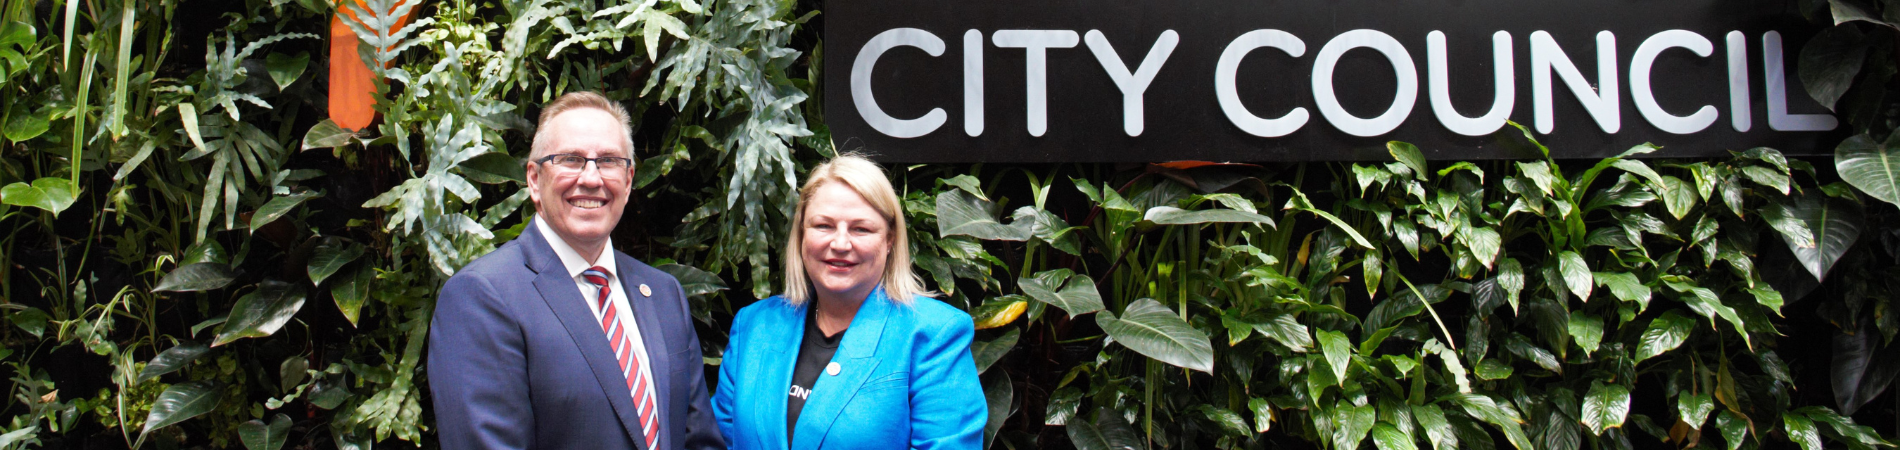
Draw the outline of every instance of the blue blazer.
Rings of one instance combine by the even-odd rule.
[[[889,301],[881,287],[872,292],[854,318],[832,360],[842,367],[837,375],[821,374],[797,421],[793,442],[786,442],[786,413],[792,374],[803,335],[807,306],[792,307],[779,295],[755,303],[738,312],[720,370],[713,405],[718,422],[732,449],[759,450],[876,449],[979,449],[987,419],[986,403],[970,351],[974,323],[969,315],[934,299],[918,296],[910,306]]]
[[[629,388],[604,332],[544,235],[531,223],[521,236],[463,268],[442,287],[429,332],[427,369],[442,449],[646,449]],[[669,449],[711,449],[725,446],[710,412],[700,347],[681,287],[673,277],[614,250],[621,284],[627,288],[632,312],[647,350],[660,416],[660,446]],[[650,285],[653,296],[641,296],[635,286]]]

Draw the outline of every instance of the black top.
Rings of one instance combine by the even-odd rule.
[[[797,358],[787,403],[787,442],[791,441],[796,422],[821,373],[825,372],[842,339],[843,331],[831,336],[825,336],[815,322],[815,307],[808,309],[803,337]]]

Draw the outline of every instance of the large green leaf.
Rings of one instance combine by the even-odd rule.
[[[1071,420],[1066,428],[1068,436],[1077,450],[1133,450],[1145,447],[1135,430],[1121,418],[1119,414],[1109,409],[1102,409],[1093,414],[1093,420]]]
[[[1696,205],[1698,201],[1697,193],[1691,184],[1673,176],[1663,175],[1661,179],[1661,186],[1657,187],[1667,209],[1674,218],[1681,219],[1688,215]]]
[[[972,341],[971,350],[979,375],[983,372],[1014,348],[1019,338],[1019,329],[1012,328],[1004,334],[993,339]]]
[[[209,412],[219,404],[221,385],[214,381],[205,380],[176,384],[172,385],[163,391],[153,403],[145,421],[138,440],[142,443],[149,433]]]
[[[310,58],[310,53],[300,51],[294,56],[289,56],[274,52],[266,55],[266,67],[269,75],[280,91],[296,81],[307,68]]]
[[[184,265],[173,270],[165,275],[154,289],[154,292],[191,292],[218,289],[226,286],[236,279],[237,274],[226,264],[210,262],[198,262]]]
[[[37,208],[50,212],[56,216],[76,201],[76,191],[70,179],[53,177],[45,177],[34,180],[30,185],[24,182],[15,182],[0,189],[0,203],[16,206]]]
[[[214,348],[243,338],[268,336],[273,334],[292,318],[306,300],[306,292],[303,285],[273,280],[267,280],[260,284],[257,290],[240,298],[232,308],[228,319],[220,328],[216,340],[211,344]]]
[[[1574,342],[1588,354],[1596,351],[1603,338],[1604,330],[1604,324],[1602,319],[1586,312],[1578,311],[1571,314],[1568,321],[1567,330]]]
[[[1380,422],[1372,428],[1371,433],[1376,447],[1380,450],[1418,450],[1410,435],[1388,423]]]
[[[1413,416],[1421,429],[1425,432],[1428,441],[1435,450],[1459,449],[1459,441],[1457,436],[1441,408],[1436,405],[1417,405],[1412,407]]]
[[[1007,373],[999,372],[997,376],[992,376],[984,386],[988,414],[984,434],[983,448],[990,448],[994,442],[997,434],[1005,422],[1014,412],[1015,396],[1012,383]]]
[[[149,362],[141,371],[137,379],[141,381],[151,379],[181,369],[210,350],[205,344],[188,341],[182,341],[177,345],[160,353]]]
[[[510,182],[526,185],[526,177],[525,166],[522,161],[504,152],[489,152],[465,160],[457,164],[462,174],[472,181],[487,184],[500,184]]]
[[[307,131],[302,141],[302,150],[339,147],[348,144],[354,135],[351,131],[341,128],[330,119],[325,118]]]
[[[1859,237],[1861,225],[1861,215],[1857,208],[1845,200],[1828,198],[1817,193],[1790,197],[1786,203],[1778,203],[1763,210],[1778,209],[1784,211],[1789,217],[1801,221],[1812,234],[1812,239],[1805,244],[1783,232],[1783,239],[1802,265],[1818,280],[1826,281],[1825,276]]]
[[[1700,430],[1707,420],[1709,415],[1714,411],[1714,404],[1710,395],[1705,393],[1701,394],[1692,394],[1686,391],[1678,394],[1677,409],[1680,420],[1692,428]]]
[[[1835,109],[1836,103],[1849,89],[1860,72],[1865,59],[1870,39],[1854,25],[1837,25],[1823,31],[1812,39],[1801,49],[1797,74],[1810,97],[1831,110]]]
[[[1415,178],[1422,181],[1426,179],[1427,169],[1426,160],[1421,151],[1413,144],[1397,141],[1388,141],[1387,146],[1388,153],[1412,171]]]
[[[344,276],[331,285],[330,291],[338,309],[353,326],[357,326],[361,309],[369,297],[371,285],[375,278],[375,269],[367,265],[361,265],[349,274]]]
[[[1784,427],[1789,439],[1799,444],[1805,450],[1821,450],[1823,447],[1818,430],[1809,418],[1803,415],[1792,412],[1784,412],[1782,416]]]
[[[1217,425],[1217,429],[1225,432],[1227,436],[1240,437],[1245,437],[1251,434],[1251,430],[1245,422],[1238,414],[1231,410],[1201,403],[1194,408],[1204,418]]]
[[[1728,450],[1737,450],[1742,446],[1751,425],[1748,419],[1728,410],[1722,410],[1717,414],[1716,424]]]
[[[1525,434],[1522,427],[1525,419],[1506,403],[1499,403],[1490,397],[1478,394],[1461,393],[1446,396],[1465,410],[1468,415],[1498,427],[1518,450],[1530,450],[1534,448]]]
[[[1148,210],[1144,216],[1144,220],[1160,225],[1186,225],[1216,223],[1246,223],[1263,224],[1267,226],[1274,226],[1274,220],[1260,214],[1228,209],[1185,210],[1171,206],[1158,206]]]
[[[1332,408],[1334,425],[1332,432],[1332,437],[1334,448],[1343,449],[1356,449],[1374,426],[1377,418],[1377,410],[1373,405],[1356,406],[1342,400]]]
[[[1182,319],[1166,306],[1152,299],[1144,298],[1129,304],[1119,319],[1110,314],[1097,315],[1097,324],[1117,342],[1139,353],[1159,361],[1180,367],[1212,373],[1213,367],[1213,350],[1207,335]]]
[[[30,102],[26,101],[13,102],[11,110],[4,125],[0,125],[0,136],[4,136],[9,141],[20,142],[35,138],[46,132],[50,127],[52,110],[44,109],[36,112],[31,110]],[[21,25],[17,23],[8,23],[8,27]]]
[[[1335,378],[1335,383],[1343,383],[1346,379],[1346,374],[1349,367],[1351,355],[1351,343],[1343,333],[1329,330],[1318,330],[1316,333],[1321,350]]]
[[[1270,431],[1272,423],[1272,404],[1268,400],[1256,397],[1249,400],[1248,405],[1249,410],[1254,416],[1254,427],[1253,431],[1256,433],[1265,433]]]
[[[1630,392],[1622,384],[1594,382],[1583,400],[1581,420],[1592,434],[1600,435],[1610,428],[1621,427],[1630,409]]]
[[[1648,286],[1643,284],[1635,274],[1622,272],[1594,272],[1592,275],[1596,286],[1609,288],[1612,294],[1620,300],[1636,302],[1646,308],[1654,291]]]
[[[363,246],[349,240],[333,236],[324,238],[315,248],[306,268],[312,285],[319,285],[346,265],[361,257],[365,251]]]
[[[254,231],[277,220],[291,211],[297,206],[309,199],[322,196],[314,192],[301,192],[285,196],[274,197],[253,213],[249,226]]]
[[[1031,236],[1032,230],[1022,227],[1001,224],[995,217],[994,206],[991,202],[978,198],[960,190],[949,190],[939,194],[936,200],[939,237],[947,237],[957,235],[965,235],[986,240],[1025,241]]]
[[[280,450],[286,442],[292,423],[291,419],[285,414],[280,413],[273,416],[267,425],[262,419],[250,420],[239,425],[238,430],[241,441],[248,450]]]
[[[1097,286],[1092,279],[1086,276],[1061,276],[1070,272],[1058,268],[1060,272],[1048,271],[1038,273],[1033,277],[1020,278],[1017,283],[1024,293],[1036,300],[1059,308],[1073,316],[1091,313],[1105,308]],[[1059,291],[1055,286],[1061,282],[1062,278],[1067,278],[1066,282]],[[1044,275],[1057,275],[1050,278]],[[1053,282],[1048,279],[1053,278]]]
[[[1835,166],[1841,178],[1867,194],[1894,205],[1900,205],[1900,133],[1892,133],[1885,142],[1878,142],[1870,135],[1864,133],[1850,137],[1838,145],[1835,151]]]
[[[1581,300],[1587,301],[1594,288],[1594,278],[1586,262],[1578,253],[1571,251],[1563,251],[1558,256],[1558,266],[1566,287]]]
[[[1840,411],[1851,415],[1887,391],[1900,372],[1900,345],[1889,345],[1870,319],[1862,318],[1847,329],[1831,330],[1831,360],[1828,372],[1833,396]]]
[[[1250,323],[1256,331],[1280,343],[1295,352],[1302,353],[1309,352],[1314,345],[1314,340],[1308,327],[1291,314],[1282,314],[1275,317],[1271,320]]]
[[[1638,362],[1674,349],[1682,344],[1691,333],[1695,323],[1693,319],[1679,315],[1672,310],[1653,320],[1639,338],[1637,351],[1632,362]]]

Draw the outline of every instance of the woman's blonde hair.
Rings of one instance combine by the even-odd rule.
[[[803,239],[807,202],[824,184],[835,182],[848,186],[859,195],[886,221],[890,231],[888,243],[890,247],[880,283],[889,298],[901,304],[909,304],[915,295],[934,296],[934,292],[925,291],[920,278],[912,271],[906,223],[901,203],[885,171],[877,164],[854,152],[841,155],[814,168],[799,191],[800,199],[793,217],[784,252],[785,269],[784,274],[785,288],[784,297],[790,305],[803,305],[812,295],[803,260]]]

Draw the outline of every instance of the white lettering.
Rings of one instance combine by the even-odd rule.
[[[1665,111],[1656,100],[1651,85],[1651,72],[1656,59],[1664,50],[1671,48],[1685,48],[1702,57],[1708,57],[1713,51],[1713,44],[1701,35],[1685,30],[1667,30],[1655,34],[1640,44],[1632,58],[1629,75],[1632,99],[1641,115],[1654,126],[1666,132],[1677,134],[1691,134],[1705,129],[1717,119],[1718,114],[1714,106],[1705,105],[1689,116],[1674,116]]]
[[[1732,31],[1726,34],[1727,64],[1729,80],[1730,115],[1733,128],[1737,131],[1744,132],[1749,131],[1752,126],[1752,111],[1750,103],[1749,76],[1747,58],[1746,38],[1741,31]]]
[[[1090,30],[1085,35],[1087,46],[1123,94],[1124,114],[1124,131],[1129,136],[1138,136],[1144,131],[1144,93],[1179,42],[1178,34],[1173,30],[1164,30],[1160,35],[1136,70],[1132,74],[1100,30]]]
[[[963,37],[964,57],[963,61],[964,75],[963,89],[965,110],[964,118],[966,134],[973,137],[981,135],[984,128],[984,83],[983,46],[982,33],[974,29],[966,31]]]
[[[1830,131],[1839,125],[1837,119],[1830,114],[1788,114],[1787,109],[1787,82],[1784,65],[1781,35],[1776,31],[1768,31],[1763,37],[1763,49],[1770,128],[1777,131]]]
[[[1305,45],[1299,38],[1281,30],[1261,29],[1243,34],[1228,45],[1218,60],[1215,75],[1215,85],[1218,102],[1229,121],[1245,132],[1258,137],[1281,137],[1298,130],[1308,121],[1310,115],[1304,107],[1293,107],[1289,113],[1277,119],[1263,119],[1249,112],[1239,98],[1236,82],[1238,66],[1249,52],[1257,48],[1270,47],[1281,50],[1293,57],[1301,57],[1305,51]]]
[[[894,118],[884,112],[873,97],[871,82],[874,65],[884,52],[894,48],[905,46],[920,48],[932,56],[940,56],[945,48],[945,43],[935,35],[923,30],[914,28],[895,28],[881,33],[869,40],[856,56],[850,75],[850,89],[857,112],[873,129],[895,138],[912,138],[925,135],[940,127],[946,120],[947,114],[940,108],[934,108],[920,118],[907,120]]]
[[[995,46],[1006,48],[1021,48],[1025,49],[1027,127],[1030,134],[1039,137],[1045,134],[1047,127],[1047,67],[1046,48],[1073,48],[1079,43],[1079,36],[1072,30],[1000,30],[991,35]]]
[[[1547,32],[1539,30],[1530,35],[1531,46],[1535,127],[1539,133],[1548,134],[1554,129],[1553,96],[1550,75],[1554,70],[1570,88],[1584,108],[1595,120],[1604,132],[1614,134],[1620,129],[1619,93],[1614,35],[1607,30],[1597,34],[1598,76],[1602,88],[1594,90],[1575,65]]]
[[[1418,85],[1416,69],[1413,60],[1397,40],[1385,33],[1376,30],[1361,29],[1344,32],[1327,43],[1317,55],[1312,77],[1312,84],[1315,100],[1322,115],[1337,128],[1348,134],[1364,137],[1382,135],[1398,127],[1409,115],[1416,100]],[[1339,104],[1334,92],[1332,78],[1338,60],[1347,51],[1361,47],[1375,50],[1383,54],[1392,65],[1398,86],[1393,103],[1385,113],[1370,119],[1363,119],[1352,115]]]
[[[1481,117],[1471,118],[1460,115],[1451,103],[1445,34],[1439,31],[1432,31],[1427,35],[1429,92],[1435,115],[1444,126],[1457,133],[1469,136],[1480,136],[1489,134],[1504,126],[1514,108],[1515,94],[1513,48],[1510,33],[1503,31],[1493,33],[1494,73],[1494,101],[1490,110]]]

